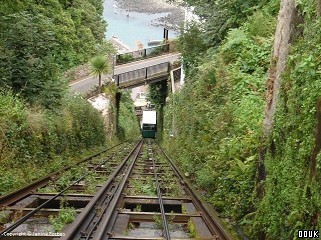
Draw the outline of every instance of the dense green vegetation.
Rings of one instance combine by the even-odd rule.
[[[28,0],[24,1],[18,0],[5,0],[1,2],[0,11],[0,49],[1,53],[0,60],[0,88],[5,89],[11,89],[14,93],[18,93],[28,101],[33,104],[39,104],[51,108],[59,104],[64,95],[65,81],[61,78],[62,72],[78,64],[86,62],[96,53],[100,51],[105,44],[103,40],[106,25],[102,19],[102,0],[52,0],[44,1]]]
[[[136,116],[135,116],[133,111],[134,107],[134,105],[130,95],[130,91],[123,91],[121,95],[121,99],[119,109],[119,118],[118,133],[118,137],[122,140],[129,139],[133,139],[137,138],[140,134],[140,130],[139,121]]]
[[[284,239],[289,239],[296,235],[296,229],[321,229],[320,210],[321,202],[320,173],[320,152],[316,152],[316,173],[314,177],[310,171],[313,150],[321,143],[317,140],[320,135],[320,111],[321,86],[320,81],[320,52],[321,44],[320,31],[321,27],[320,18],[317,12],[317,2],[297,1],[298,9],[302,15],[302,25],[291,49],[283,79],[275,127],[273,133],[272,147],[266,159],[268,174],[266,182],[266,193],[259,206],[255,221],[256,231],[265,228],[269,240],[279,236]]]
[[[103,118],[100,115],[87,101],[79,97],[71,97],[63,100],[65,105],[53,111],[44,110],[40,108],[28,106],[25,101],[9,92],[0,94],[0,156],[0,170],[1,174],[0,179],[0,194],[4,193],[29,182],[30,180],[41,176],[51,171],[57,170],[72,161],[72,158],[78,157],[88,149],[92,149],[97,146],[101,146],[106,142],[105,138]]]
[[[26,184],[35,179],[57,170],[78,160],[83,156],[115,144],[118,141],[113,130],[114,121],[113,116],[115,107],[111,103],[110,110],[110,115],[105,120],[100,113],[93,108],[89,102],[81,97],[77,96],[69,97],[63,100],[62,106],[54,110],[45,110],[39,107],[32,107],[19,97],[10,92],[0,94],[0,173],[0,195]],[[139,125],[137,120],[133,113],[133,103],[128,92],[124,92],[121,99],[119,117],[119,134],[118,139],[123,140],[139,136]]]
[[[210,47],[215,46],[219,46],[224,39],[231,28],[236,28],[243,24],[247,20],[248,16],[250,16],[258,10],[262,9],[266,4],[271,4],[278,5],[280,1],[274,0],[271,1],[267,0],[232,0],[228,1],[222,0],[207,1],[197,0],[184,0],[187,4],[194,7],[195,13],[199,16],[201,21],[204,20],[202,26],[203,31],[200,32],[201,37],[204,39],[204,43]],[[273,7],[274,8],[269,9],[276,14],[278,9]]]
[[[85,62],[98,52],[106,50],[106,44],[103,39],[106,25],[102,19],[102,1],[98,0],[87,1],[83,0],[51,0],[47,1],[25,0],[3,0],[0,7],[0,108],[0,194],[10,191],[46,174],[68,164],[88,150],[103,146],[106,142],[103,117],[85,100],[79,97],[67,97],[66,81],[62,76],[64,71],[78,64]]]
[[[71,164],[81,157],[111,145],[119,140],[110,126],[115,125],[113,117],[108,121],[84,99],[78,96],[71,96],[67,89],[67,79],[62,78],[64,71],[83,63],[86,63],[95,56],[108,54],[111,50],[110,44],[104,42],[104,36],[106,25],[102,18],[103,0],[3,0],[0,6],[0,140],[0,195],[6,193],[29,183],[33,180]],[[122,138],[129,137],[138,133],[138,124],[134,124],[135,120],[133,114],[130,110],[132,106],[129,97],[124,97],[121,104],[120,113],[122,133]]]
[[[120,91],[114,83],[109,83],[108,85],[104,86],[102,92],[104,92],[109,98],[111,100],[109,108],[108,121],[107,127],[108,135],[111,137],[117,136],[119,140],[132,139],[138,138],[140,130],[139,121],[134,113],[134,105],[130,95],[130,91],[126,90],[122,90]],[[118,112],[117,114],[116,98],[117,93],[120,98]],[[118,115],[118,125],[115,125],[117,116]]]
[[[122,93],[119,115],[119,135],[116,137],[113,127],[115,123],[113,118],[115,106],[112,102],[109,110],[110,114],[104,119],[102,115],[96,110],[91,105],[87,100],[79,96],[73,96],[63,99],[62,106],[53,110],[46,110],[40,107],[32,107],[28,104],[19,96],[16,96],[11,92],[0,94],[0,173],[0,195],[26,184],[35,179],[57,170],[78,160],[83,156],[115,144],[118,140],[123,140],[137,137],[139,133],[139,126],[138,121],[133,113],[133,103],[128,92]],[[111,88],[102,90],[110,94]],[[113,92],[118,91],[113,84]]]
[[[167,88],[167,82],[165,81],[160,81],[162,82],[153,83],[149,85],[148,93],[147,97],[148,101],[152,103],[156,108],[157,114],[157,138],[158,140],[162,140],[163,135],[164,119],[164,112],[163,112],[166,100]]]
[[[207,199],[220,213],[222,217],[234,225],[239,232],[241,228],[250,239],[297,239],[297,229],[321,229],[320,210],[321,197],[320,180],[320,142],[318,137],[321,118],[316,106],[320,106],[320,68],[321,64],[319,54],[321,46],[320,31],[320,13],[317,14],[317,1],[296,1],[297,15],[287,66],[283,75],[274,127],[265,158],[266,180],[257,183],[257,164],[262,143],[262,125],[265,105],[267,73],[269,68],[280,1],[213,1],[209,2],[190,0],[190,4],[195,6],[196,12],[206,20],[204,24],[196,23],[188,25],[189,31],[182,34],[180,42],[184,65],[186,69],[186,83],[181,92],[171,96],[165,109],[165,124],[163,144],[185,171],[198,186],[207,191]],[[313,166],[310,162],[314,158],[312,152],[316,153],[316,175],[311,175]],[[261,183],[264,189],[264,196],[257,196],[256,185]],[[245,11],[241,11],[245,6],[249,6]]]

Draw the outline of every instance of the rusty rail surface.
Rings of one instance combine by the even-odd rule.
[[[115,223],[110,224],[111,221],[113,221],[112,217],[118,203],[118,201],[120,197],[123,192],[125,185],[126,184],[128,180],[132,170],[140,153],[142,147],[143,141],[142,139],[138,144],[138,148],[137,146],[133,151],[137,151],[133,157],[134,158],[129,166],[126,170],[125,172],[126,172],[121,182],[118,186],[117,192],[116,192],[114,197],[112,200],[110,208],[106,212],[106,214],[102,222],[102,227],[101,231],[98,231],[97,236],[94,237],[93,240],[100,240],[109,239],[111,229],[109,228]]]

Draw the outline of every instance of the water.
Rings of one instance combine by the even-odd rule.
[[[115,36],[121,40],[127,45],[133,49],[136,49],[136,45],[135,43],[138,39],[146,48],[149,40],[163,40],[163,27],[152,26],[152,21],[156,21],[156,19],[162,17],[166,16],[168,12],[152,14],[133,12],[119,8],[116,0],[106,0],[104,3],[104,9],[103,18],[107,21],[108,25],[106,34],[106,38],[109,39],[113,36]],[[169,31],[169,37],[171,38],[177,35],[179,33],[174,33],[173,31]]]

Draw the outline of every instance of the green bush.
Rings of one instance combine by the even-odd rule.
[[[241,28],[230,30],[227,36],[220,47],[214,51],[210,49],[204,54],[204,50],[192,60],[192,66],[187,65],[187,72],[193,70],[193,74],[188,74],[184,88],[170,98],[165,110],[165,127],[163,144],[188,176],[201,188],[205,190],[207,199],[219,212],[221,216],[242,225],[247,233],[254,239],[258,239],[253,230],[255,206],[258,200],[255,194],[255,185],[256,163],[258,159],[258,152],[260,141],[265,102],[265,89],[266,75],[269,65],[273,38],[270,34],[273,30],[267,31],[261,29],[259,33],[252,30],[264,16],[267,20],[267,25],[274,26],[276,17],[267,14],[258,12]],[[181,40],[194,42],[186,37]],[[170,137],[169,133],[174,133],[174,137]],[[193,60],[198,59],[197,65]]]
[[[56,217],[50,216],[49,220],[53,227],[56,232],[61,232],[63,228],[66,224],[72,223],[75,219],[76,215],[76,211],[74,208],[68,207],[64,207],[59,210],[59,213]]]
[[[321,178],[319,172],[321,164],[321,153],[317,155],[316,175],[311,177],[311,156],[316,143],[316,127],[320,120],[316,115],[316,105],[321,97],[320,71],[321,29],[320,17],[316,13],[316,1],[296,1],[299,13],[298,20],[303,24],[295,26],[286,68],[283,74],[273,132],[265,158],[266,180],[261,182],[264,187],[264,197],[258,198],[255,191],[258,157],[261,148],[262,126],[265,104],[266,81],[276,22],[276,15],[273,8],[255,12],[242,27],[230,30],[220,46],[214,51],[209,49],[205,55],[203,50],[192,59],[185,58],[187,71],[191,71],[181,92],[172,96],[165,110],[165,118],[164,145],[180,166],[200,188],[206,190],[207,200],[219,211],[221,216],[241,226],[250,239],[263,239],[270,240],[297,239],[297,229],[321,229],[320,210],[321,204]],[[185,46],[194,41],[184,36]],[[169,132],[175,132],[174,137],[169,136]],[[271,1],[272,6],[279,2]]]
[[[268,172],[267,178],[265,183],[266,193],[261,203],[259,204],[255,221],[255,229],[257,233],[263,229],[268,239],[296,239],[298,229],[321,229],[321,220],[316,216],[320,213],[321,194],[319,168],[320,170],[320,153],[317,157],[317,175],[310,182],[310,157],[315,144],[315,138],[317,122],[316,111],[316,105],[321,96],[320,71],[320,66],[321,62],[319,52],[321,48],[321,40],[320,33],[321,25],[319,19],[311,20],[309,15],[314,12],[310,10],[306,13],[307,19],[303,35],[293,44],[287,64],[287,69],[283,76],[282,80],[278,109],[273,136],[273,141],[274,149],[268,155],[266,159],[266,168]],[[303,5],[307,1],[300,1]],[[310,9],[303,6],[302,4],[303,9]]]
[[[161,54],[166,52],[167,46],[158,46],[154,48],[152,52],[147,56],[151,57],[161,55]]]
[[[134,60],[134,57],[130,54],[120,54],[122,55],[118,55],[116,61],[118,63],[125,63],[130,62]]]
[[[106,144],[105,136],[104,123],[101,116],[86,100],[79,97],[73,97],[65,99],[62,107],[53,111],[29,106],[17,96],[10,93],[1,92],[0,95],[0,112],[2,113],[0,117],[0,158],[1,166],[0,189],[1,194],[27,183],[31,180],[47,173],[51,170],[56,170],[62,166],[68,164],[64,159],[70,156],[78,156],[81,152]],[[39,168],[40,164],[44,168]],[[12,179],[12,175],[17,176]]]
[[[127,91],[122,92],[122,93],[120,105],[119,120],[119,138],[122,140],[133,138],[137,138],[140,134],[140,130],[139,121],[135,115],[134,110],[134,105],[132,100],[130,96],[130,92],[128,91]]]

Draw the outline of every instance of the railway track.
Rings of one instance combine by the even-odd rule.
[[[44,184],[34,184],[31,191],[24,190],[24,196],[17,201],[17,195],[11,194],[13,200],[7,195],[0,204],[4,206],[2,212],[10,213],[12,220],[19,212],[21,216],[11,224],[4,224],[0,235],[0,239],[13,239],[10,236],[22,233],[23,237],[15,236],[15,239],[37,239],[86,240],[90,239],[97,240],[113,239],[117,240],[136,239],[146,240],[169,239],[208,239],[225,240],[234,239],[221,222],[214,210],[207,206],[191,185],[179,171],[163,150],[153,141],[147,139],[138,141],[133,147],[129,147],[129,143],[118,147],[104,156],[96,156],[81,163],[86,163],[87,174],[82,175],[56,193],[42,193],[41,189],[52,189],[57,186],[57,181],[49,180]],[[56,216],[63,204],[69,207],[73,207],[76,213],[76,218],[72,223],[66,224],[62,230],[55,235],[53,230],[48,231],[48,221],[44,221],[49,215]],[[89,184],[86,177],[93,172],[97,178],[102,178],[100,182],[95,181],[95,188],[90,194],[86,194]],[[34,223],[40,219],[47,224]],[[104,176],[103,178],[96,175]]]
[[[44,177],[39,180],[32,183],[14,192],[12,192],[3,196],[0,196],[0,208],[4,206],[7,206],[13,203],[26,196],[31,192],[46,186],[52,181],[60,177],[62,173],[68,171],[74,166],[70,165],[58,171],[52,173]],[[95,159],[97,157],[101,156],[109,151],[110,151],[120,146],[125,143],[121,143],[110,148],[106,149],[79,161],[76,165],[78,165],[86,162],[90,164],[91,163],[90,161]]]

